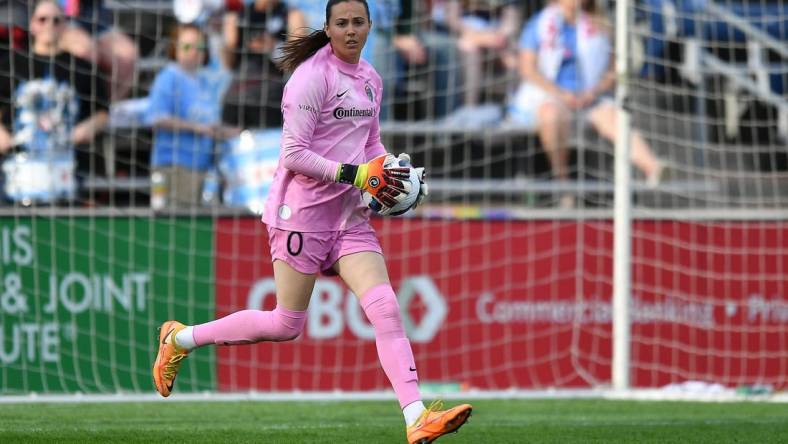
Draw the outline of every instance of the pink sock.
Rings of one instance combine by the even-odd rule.
[[[399,307],[395,294],[390,284],[380,284],[368,290],[361,299],[361,304],[367,317],[374,327],[377,350],[381,364],[398,398],[401,408],[421,399],[418,384],[418,378],[413,355],[409,341],[405,334],[400,316]]]
[[[306,320],[306,311],[292,311],[278,306],[272,311],[250,310],[239,311],[210,322],[194,326],[193,331],[194,341],[198,347],[213,343],[219,345],[248,344],[263,341],[285,341],[295,339],[301,332]]]

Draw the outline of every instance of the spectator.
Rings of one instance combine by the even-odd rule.
[[[108,122],[108,98],[103,84],[94,80],[94,66],[88,61],[62,50],[58,45],[66,25],[63,11],[55,0],[39,0],[34,7],[29,24],[32,49],[28,51],[12,51],[10,56],[0,58],[0,112],[2,120],[0,127],[0,153],[6,153],[15,146],[32,155],[48,157],[63,154],[76,160],[77,178],[83,178],[92,174],[102,174],[103,162],[97,161],[93,148],[95,139]]]
[[[61,40],[61,48],[77,56],[96,63],[108,77],[108,85],[113,102],[126,98],[129,94],[132,87],[139,53],[137,46],[129,36],[118,29],[113,28],[113,16],[111,11],[104,7],[103,0],[60,0],[65,6],[67,16],[71,17],[71,24],[66,28]]]
[[[155,129],[151,163],[153,169],[152,178],[163,178],[162,190],[153,188],[153,196],[165,195],[162,204],[172,208],[189,208],[198,204],[205,174],[213,165],[215,140],[233,137],[240,132],[235,128],[220,125],[221,105],[221,96],[229,79],[226,72],[217,74],[215,70],[202,68],[208,61],[205,35],[195,25],[178,25],[171,40],[170,57],[175,59],[175,63],[171,63],[158,73],[153,83],[149,97],[150,107],[146,120]]]
[[[460,93],[460,69],[459,71],[457,41],[462,30],[461,19],[461,4],[459,0],[432,0],[425,3],[425,10],[428,17],[418,35],[427,51],[428,59],[426,66],[428,73],[429,83],[432,87],[433,103],[431,110],[434,118],[442,118],[458,107],[462,100]]]
[[[515,44],[516,36],[521,27],[521,15],[517,0],[463,0],[461,11],[454,7],[450,12],[461,14],[458,47],[460,51],[463,70],[464,92],[464,106],[475,107],[482,98],[482,93],[491,89],[501,76],[506,79],[516,66]],[[448,17],[447,20],[457,22],[457,17]],[[483,79],[487,84],[483,85]]]
[[[255,0],[252,4],[246,5],[238,12],[229,12],[225,14],[223,27],[224,37],[224,56],[225,64],[234,71],[235,78],[226,98],[223,120],[227,123],[247,128],[278,127],[282,124],[280,105],[284,84],[284,76],[274,63],[280,46],[288,39],[288,35],[301,35],[307,30],[304,15],[296,9],[288,7],[284,1],[276,0]]]
[[[382,121],[388,120],[393,114],[393,105],[396,98],[406,98],[411,91],[407,84],[412,79],[417,86],[424,77],[428,84],[417,88],[421,92],[427,89],[434,91],[444,91],[452,85],[446,73],[445,67],[449,64],[450,53],[436,41],[429,41],[428,45],[415,22],[419,14],[418,3],[400,0],[384,0],[369,3],[372,26],[362,57],[372,64],[380,74],[384,83],[384,94],[380,117]],[[430,116],[443,115],[447,112],[445,93],[436,101],[434,108],[428,112]],[[451,41],[450,46],[454,46],[456,41]]]
[[[615,139],[617,110],[610,97],[614,82],[614,65],[609,27],[597,10],[592,0],[585,0],[580,10],[580,0],[557,0],[547,6],[529,21],[522,33],[520,41],[520,69],[522,84],[511,102],[510,117],[516,123],[536,125],[542,145],[549,159],[554,176],[563,181],[568,179],[568,154],[566,146],[573,114],[578,113],[589,122],[601,136],[610,141]],[[649,184],[654,185],[659,181],[663,168],[640,133],[632,132],[632,161],[645,175]],[[562,196],[561,205],[566,207],[574,205],[573,196]]]
[[[392,78],[385,87],[390,104],[392,98],[411,100],[410,95],[416,93],[417,99],[426,99],[428,118],[441,117],[448,112],[446,94],[447,89],[457,86],[456,77],[452,80],[448,74],[448,68],[451,64],[451,51],[456,45],[456,40],[450,39],[445,47],[438,39],[428,39],[434,35],[422,31],[417,21],[422,11],[418,3],[406,1],[394,2],[385,10],[386,3],[371,9],[373,17],[380,16],[373,29],[373,45],[377,47],[374,62],[376,68],[380,73],[388,72]],[[381,22],[386,23],[388,28],[381,33]],[[388,53],[389,61],[379,60]],[[385,118],[385,112],[380,117]],[[409,111],[408,117],[412,117]]]

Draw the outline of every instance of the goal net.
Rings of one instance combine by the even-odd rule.
[[[373,27],[363,57],[379,70],[385,87],[380,114],[382,143],[393,153],[406,152],[428,171],[429,203],[400,218],[372,217],[398,297],[424,393],[603,388],[611,384],[613,350],[614,140],[621,103],[631,117],[633,165],[628,195],[631,203],[629,387],[676,389],[693,380],[707,390],[784,390],[788,373],[788,211],[788,101],[788,9],[782,1],[693,2],[674,0],[627,1],[626,21],[616,21],[611,2],[577,2],[576,9],[561,9],[567,1],[371,1]],[[167,319],[200,324],[242,309],[273,309],[276,292],[266,231],[259,215],[280,154],[282,89],[287,77],[272,64],[289,34],[324,26],[325,1],[202,1],[108,0],[101,2],[2,2],[0,8],[0,98],[3,202],[0,217],[0,394],[9,395],[80,393],[153,393],[151,366],[157,350],[157,327]],[[355,297],[338,277],[318,276],[304,331],[296,341],[200,349],[189,355],[179,374],[176,392],[366,392],[390,389],[378,361],[373,332]],[[561,76],[605,80],[617,30],[628,38],[628,73],[571,112],[584,89]],[[575,99],[533,92],[535,71],[546,81],[578,91]],[[559,57],[554,78],[541,59]],[[628,92],[623,101],[614,98],[622,84]]]

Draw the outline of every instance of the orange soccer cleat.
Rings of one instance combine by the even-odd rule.
[[[189,350],[176,346],[174,339],[176,334],[186,326],[180,322],[174,321],[165,321],[159,329],[159,347],[157,356],[153,366],[153,375],[154,383],[158,392],[164,397],[168,397],[172,391],[174,382],[182,360],[187,356]]]
[[[415,423],[407,427],[407,438],[409,444],[426,444],[431,443],[442,435],[457,431],[467,420],[470,416],[472,411],[472,406],[468,404],[462,404],[451,408],[447,410],[440,410],[442,407],[442,401],[434,401],[420,416]]]

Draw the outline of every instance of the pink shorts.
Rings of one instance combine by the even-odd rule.
[[[272,260],[282,260],[298,271],[307,274],[316,274],[320,272],[326,275],[332,276],[337,274],[332,267],[340,257],[355,253],[368,251],[383,254],[374,229],[366,222],[342,231],[316,232],[309,232],[287,231],[267,226]]]

